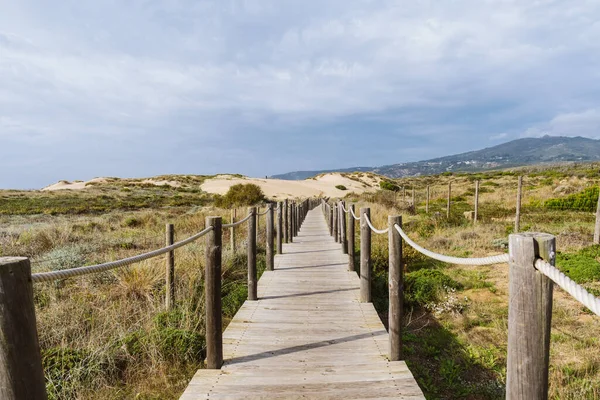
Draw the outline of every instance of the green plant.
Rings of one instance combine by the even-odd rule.
[[[342,185],[336,185],[335,187],[340,190],[344,191],[347,190],[346,186]]]
[[[547,200],[544,204],[545,208],[565,210],[563,209],[589,211],[595,211],[597,206],[599,191],[599,187],[592,187],[568,196],[564,198],[556,198]]]
[[[422,269],[405,274],[405,296],[406,302],[422,306],[440,300],[442,294],[446,292],[448,288],[457,289],[461,289],[462,285],[439,270]]]
[[[564,253],[558,252],[556,259],[556,264],[561,271],[578,283],[586,283],[600,280],[600,250],[600,245],[595,245],[580,250],[574,253]]]
[[[265,197],[261,189],[258,185],[249,183],[251,184],[238,184],[231,186],[225,195],[215,197],[215,205],[218,207],[230,208],[236,206],[250,206],[264,201]]]
[[[383,180],[379,182],[379,185],[381,189],[386,190],[397,192],[400,190],[400,187],[394,183],[390,181]]]

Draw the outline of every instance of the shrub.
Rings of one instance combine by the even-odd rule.
[[[575,253],[562,253],[558,252],[556,260],[556,264],[561,271],[578,283],[585,283],[600,280],[600,262],[598,261],[600,258],[600,245],[595,245],[580,250]]]
[[[344,191],[348,189],[343,185],[336,185],[335,187],[340,190],[343,190]]]
[[[578,193],[570,195],[564,198],[556,198],[548,200],[544,203],[545,208],[558,209],[565,209],[587,211],[595,211],[597,204],[599,192],[599,187],[590,187]]]
[[[422,306],[432,303],[437,302],[448,289],[461,289],[462,285],[439,270],[425,269],[421,269],[416,271],[407,273],[405,278],[406,298],[406,302]]]
[[[255,184],[237,184],[230,187],[228,191],[224,196],[215,196],[215,205],[218,207],[228,208],[236,206],[250,206],[258,203],[264,201],[265,197],[264,194],[259,186]]]
[[[400,190],[400,187],[394,183],[389,181],[387,181],[381,180],[379,184],[380,188],[384,190],[388,190],[392,191],[397,192]]]
[[[130,217],[126,217],[122,222],[122,226],[125,227],[137,227],[141,225],[141,221],[136,218],[132,216],[128,216]]]

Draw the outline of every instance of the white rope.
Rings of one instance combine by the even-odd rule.
[[[260,213],[257,213],[258,216],[266,215],[269,211],[268,207],[264,212]]]
[[[214,229],[212,225],[202,231],[188,238],[169,246],[146,253],[131,257],[115,261],[94,265],[62,270],[32,274],[32,280],[34,283],[41,282],[46,282],[61,279],[69,278],[88,274],[101,272],[139,262],[162,255],[192,242],[198,239]]]
[[[600,315],[600,299],[591,294],[583,287],[572,280],[555,267],[543,260],[539,259],[535,261],[535,268],[553,281],[570,294],[577,300],[588,308],[597,315]]]
[[[372,224],[368,216],[368,215],[365,214],[365,219],[369,227],[370,227],[372,231],[378,234],[384,234],[389,232],[389,228],[388,228],[381,230],[376,229]]]
[[[249,214],[247,217],[239,221],[234,223],[226,224],[222,225],[223,228],[231,228],[236,227],[242,224],[251,218],[253,214]]]
[[[507,263],[509,260],[509,254],[504,254],[480,258],[463,258],[448,256],[436,253],[435,253],[420,246],[410,239],[400,227],[399,225],[395,224],[394,227],[406,242],[412,247],[423,254],[440,261],[453,264],[468,265],[488,265],[500,263]]]
[[[360,217],[357,217],[354,212],[352,208],[350,208],[350,212],[355,220],[360,220]]]
[[[341,205],[342,210],[346,213],[347,213],[349,212],[350,211],[345,208],[343,203],[340,203]]]

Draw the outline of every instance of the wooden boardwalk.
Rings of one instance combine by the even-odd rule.
[[[221,370],[199,370],[182,396],[182,400],[213,399],[408,399],[425,399],[404,361],[388,362],[388,335],[372,304],[358,302],[359,290],[359,279],[356,273],[348,271],[348,258],[329,234],[327,226],[319,208],[309,212],[298,236],[294,238],[294,243],[284,244],[284,254],[276,256],[275,271],[265,272],[259,282],[259,301],[246,301],[224,332],[224,364]]]

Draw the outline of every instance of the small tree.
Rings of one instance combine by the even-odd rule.
[[[217,195],[215,199],[215,206],[226,208],[241,206],[250,206],[262,202],[265,198],[264,194],[259,186],[255,184],[250,183],[248,184],[238,184],[231,186],[225,195],[221,196]]]

